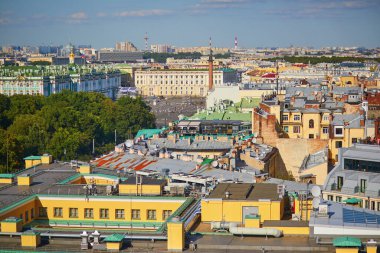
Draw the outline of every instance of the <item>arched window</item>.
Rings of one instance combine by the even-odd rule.
[[[314,120],[312,119],[310,120],[309,121],[309,128],[314,128]]]

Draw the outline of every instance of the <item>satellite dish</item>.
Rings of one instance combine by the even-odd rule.
[[[319,186],[313,186],[311,190],[311,192],[314,198],[315,197],[319,197],[321,193],[321,190]]]
[[[126,145],[129,149],[130,148],[133,146],[133,141],[129,140],[127,140]]]
[[[217,168],[219,164],[217,160],[216,162],[215,159],[212,163],[212,166],[215,168]]]
[[[314,209],[318,209],[320,203],[320,199],[321,198],[317,197],[313,199],[312,204],[312,205]]]

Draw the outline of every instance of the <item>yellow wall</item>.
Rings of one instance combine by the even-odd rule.
[[[90,165],[81,165],[79,169],[79,173],[84,174],[88,174],[92,173],[92,170]]]
[[[162,195],[162,187],[164,186],[158,185],[147,185],[141,184],[143,185],[127,184],[119,184],[119,193],[129,195],[129,194],[136,195]]]
[[[260,218],[260,222],[263,222],[265,220],[280,220],[282,216],[283,212],[283,201],[264,202],[254,201],[243,201],[223,200],[219,199],[215,200],[209,199],[203,199],[202,202],[202,221],[205,222],[217,221],[236,222],[243,222],[242,211],[244,206],[257,206],[259,211]]]
[[[326,162],[310,168],[301,172],[299,176],[310,174],[313,174],[315,177],[315,182],[312,183],[319,185],[323,185],[327,176],[328,172],[328,165],[327,160]]]
[[[312,209],[312,200],[307,200],[307,203],[302,204],[304,205],[302,212],[301,211],[301,201],[297,198],[294,199],[295,210],[295,214],[298,215],[302,215],[302,220],[310,220],[310,216]]]
[[[367,253],[377,253],[377,246],[376,245],[372,246],[373,245],[367,245],[366,247]]]
[[[26,186],[30,186],[32,183],[32,178],[29,176],[18,176],[17,179],[17,184],[19,185]]]
[[[48,219],[77,220],[86,220],[84,219],[99,221],[131,221],[131,209],[140,209],[140,220],[132,220],[135,221],[141,221],[145,222],[149,221],[156,222],[163,222],[163,210],[171,210],[173,213],[185,200],[170,201],[166,201],[163,199],[147,199],[143,198],[141,199],[135,198],[127,199],[129,198],[111,199],[90,199],[87,202],[84,197],[76,198],[46,197],[39,197],[37,204],[37,209],[40,207],[47,207]],[[109,219],[100,219],[100,208],[109,208]],[[94,218],[90,219],[84,217],[84,208],[93,208]],[[63,217],[54,217],[54,207],[63,207]],[[69,208],[78,208],[78,218],[69,218]],[[116,219],[115,215],[116,209],[124,209],[125,217],[124,219]],[[147,210],[156,210],[156,220],[147,220]]]
[[[117,250],[121,249],[122,245],[122,242],[106,242],[106,246],[107,250]]]
[[[9,217],[15,217],[20,218],[21,213],[23,217],[23,224],[29,223],[31,221],[35,219],[38,214],[38,210],[36,208],[36,201],[34,197],[33,196],[30,200],[6,212],[0,214],[0,220],[3,220]],[[34,218],[31,218],[32,209],[34,209]],[[26,216],[25,218],[26,212],[27,210],[28,212],[28,221],[26,221]]]
[[[41,163],[44,164],[51,164],[53,160],[51,155],[44,155],[42,156],[41,157]]]
[[[336,248],[336,253],[358,253],[358,248]]]
[[[13,178],[0,178],[0,183],[5,184],[11,184],[13,182]]]
[[[36,248],[40,243],[41,242],[40,235],[38,234],[35,235],[31,234],[22,234],[21,237],[21,246],[24,247],[32,247]]]
[[[28,168],[41,164],[41,160],[25,160],[25,168]]]
[[[267,227],[270,228],[274,228],[283,231],[283,234],[286,235],[309,235],[310,229],[308,226],[306,227]]]
[[[338,141],[342,141],[342,147],[346,148],[352,146],[352,138],[363,139],[365,134],[365,129],[363,128],[345,128],[344,131],[344,137],[340,138],[336,137],[332,139],[329,140],[329,146],[330,154],[329,158],[337,162],[336,160],[336,156],[338,153],[339,148],[336,148],[336,142]]]
[[[167,246],[168,250],[177,250],[181,251],[184,249],[185,245],[185,241],[184,224],[181,222],[169,222],[167,223],[168,235]]]
[[[258,218],[246,218],[245,221],[245,227],[259,228],[260,226],[260,219]]]
[[[1,224],[1,232],[7,232],[11,233],[20,232],[22,231],[22,222],[10,222],[2,221]]]

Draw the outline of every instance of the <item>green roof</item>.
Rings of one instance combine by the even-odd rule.
[[[362,200],[357,198],[350,198],[343,201],[344,202],[348,204],[357,204],[362,202]]]
[[[21,221],[22,221],[22,219],[15,217],[9,217],[2,221],[2,222],[11,223],[15,223]]]
[[[333,240],[333,245],[336,247],[360,247],[362,244],[360,239],[352,237],[338,237]]]
[[[14,174],[0,174],[0,178],[13,178],[14,176]]]
[[[109,236],[107,236],[104,240],[104,242],[120,242],[124,239],[124,235],[120,234],[113,234]]]
[[[215,160],[213,159],[207,158],[204,160],[203,161],[201,164],[201,166],[206,164],[210,164]]]
[[[142,129],[138,131],[135,137],[136,138],[138,138],[143,135],[146,137],[144,138],[152,138],[154,134],[159,134],[164,130],[160,129]]]
[[[28,230],[22,233],[24,234],[21,235],[39,235],[42,233],[31,230]]]
[[[250,135],[245,136],[242,140],[245,140],[243,141],[250,139],[248,138],[252,138],[256,135],[252,134]]]
[[[40,160],[41,158],[41,156],[27,156],[29,157],[25,157],[24,160]]]

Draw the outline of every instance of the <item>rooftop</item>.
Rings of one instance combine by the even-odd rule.
[[[268,184],[258,183],[253,184],[245,183],[222,183],[217,185],[215,189],[211,192],[208,198],[220,198],[226,200],[268,200],[275,201],[279,200],[279,195],[277,192],[277,184],[272,184],[266,183]]]

